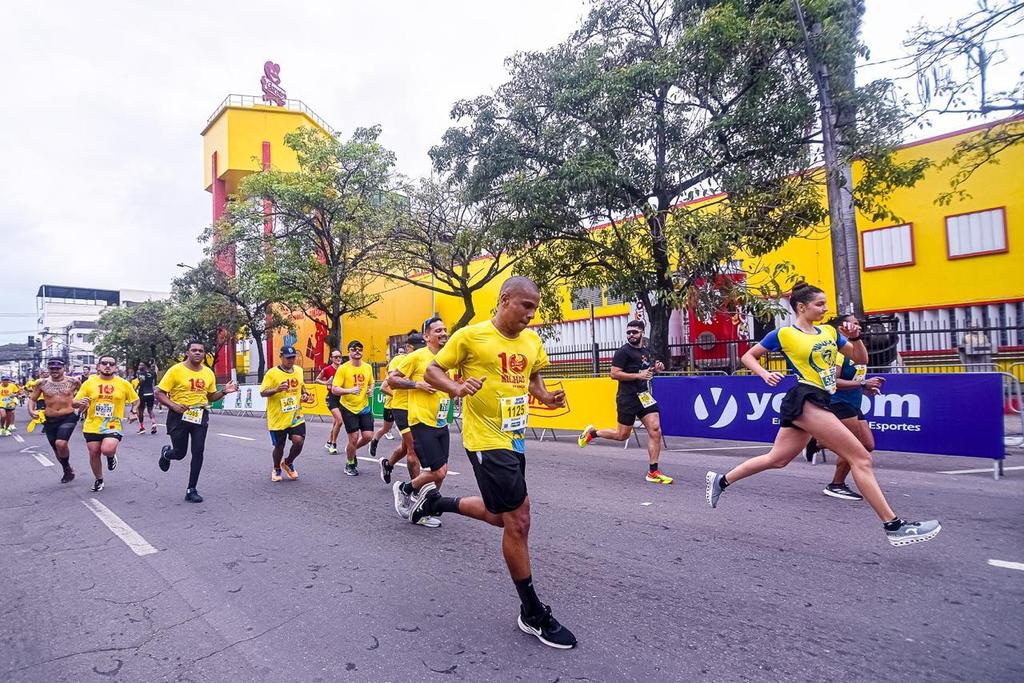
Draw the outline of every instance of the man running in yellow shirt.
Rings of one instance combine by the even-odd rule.
[[[408,421],[408,389],[413,388],[431,388],[424,382],[412,382],[396,371],[401,361],[400,357],[398,362],[393,362],[393,367],[389,364],[389,372],[385,384],[387,390],[391,392],[391,412],[394,423],[399,429],[401,442],[389,457],[380,459],[380,477],[384,483],[390,485],[393,468],[405,457],[411,479],[419,476],[419,465],[416,457],[414,443]],[[426,342],[421,334],[413,332],[408,335],[406,345],[407,353],[411,354],[416,350],[425,346]],[[400,500],[396,499],[396,510],[401,516],[404,509]]]
[[[97,362],[97,374],[92,375],[82,384],[74,398],[72,405],[81,411],[87,411],[83,431],[95,480],[91,490],[99,493],[104,487],[100,455],[107,457],[107,469],[113,471],[117,464],[117,449],[122,436],[122,424],[127,403],[130,411],[137,406],[139,398],[135,390],[128,381],[116,375],[117,363],[111,355],[100,356]]]
[[[407,352],[407,346],[402,346],[389,361],[385,374],[385,380],[382,384],[382,392],[385,396],[383,405],[382,426],[374,435],[369,444],[369,452],[371,457],[376,458],[379,439],[386,437],[392,439],[391,430],[394,425],[393,404],[393,395],[386,381],[388,377]]]
[[[301,368],[295,368],[297,353],[293,346],[288,345],[281,348],[279,353],[280,363],[265,374],[259,393],[268,399],[266,416],[273,446],[273,464],[271,482],[282,481],[282,471],[291,481],[299,478],[294,463],[302,450],[306,433],[302,404],[308,397]],[[286,441],[290,441],[289,456],[284,460],[284,449]]]
[[[21,387],[13,381],[9,375],[3,375],[0,379],[0,436],[8,436],[16,429],[14,424],[16,407],[17,408],[22,391]]]
[[[358,476],[356,451],[372,439],[374,421],[369,402],[369,397],[374,383],[371,365],[362,362],[363,346],[359,341],[353,340],[348,344],[349,361],[338,367],[329,389],[333,395],[340,397],[342,418],[347,435],[345,475]]]
[[[529,552],[530,505],[525,478],[525,435],[530,395],[548,407],[564,407],[565,391],[549,392],[539,371],[550,363],[537,334],[527,328],[535,314],[541,297],[537,285],[528,278],[517,276],[504,281],[500,291],[497,312],[492,320],[466,327],[455,332],[424,373],[427,382],[439,390],[463,399],[463,440],[482,496],[463,498],[441,497],[430,482],[420,489],[421,501],[411,518],[451,511],[481,520],[503,529],[502,551],[521,602],[518,627],[552,648],[569,649],[576,645],[576,637],[552,616],[550,607],[542,603],[534,590]],[[460,384],[447,375],[454,370],[465,380]]]
[[[204,498],[197,492],[197,484],[203,463],[209,416],[209,404],[238,390],[236,382],[230,381],[221,391],[216,389],[216,378],[213,372],[203,364],[206,353],[204,342],[194,341],[188,344],[185,361],[170,367],[156,388],[156,400],[169,409],[166,428],[172,445],[165,445],[162,449],[159,461],[160,470],[168,472],[171,460],[182,460],[188,452],[190,443],[192,454],[189,477],[185,500],[192,503],[202,503]]]

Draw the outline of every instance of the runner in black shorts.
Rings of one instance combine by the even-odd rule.
[[[345,475],[358,476],[357,450],[370,441],[373,435],[373,417],[370,406],[370,396],[374,383],[371,365],[362,361],[363,349],[361,342],[354,340],[348,344],[349,360],[337,368],[328,390],[340,398],[342,420],[347,434]]]
[[[382,416],[382,426],[374,435],[370,442],[369,448],[370,456],[376,459],[379,439],[387,437],[390,441],[393,437],[391,432],[394,425],[393,402],[393,391],[387,383],[387,379],[400,362],[408,350],[408,344],[404,344],[399,349],[389,360],[385,373],[385,377],[380,389],[384,395],[384,402]]]
[[[588,445],[595,438],[603,438],[621,442],[629,439],[637,419],[641,421],[648,434],[647,447],[649,459],[649,470],[645,477],[647,482],[659,484],[673,484],[673,479],[660,471],[659,462],[662,443],[662,434],[660,424],[660,409],[651,392],[651,383],[654,373],[664,370],[663,363],[652,358],[650,351],[643,344],[644,323],[639,320],[631,320],[626,327],[627,342],[614,353],[610,376],[619,383],[616,396],[617,414],[617,428],[599,430],[589,424],[578,437],[578,445],[582,448]]]
[[[315,380],[316,383],[326,385],[327,389],[326,396],[326,405],[333,418],[333,423],[328,440],[325,444],[325,449],[331,454],[337,454],[336,440],[343,424],[342,419],[340,398],[334,395],[330,390],[331,383],[335,374],[343,359],[343,355],[339,349],[333,349],[330,356],[330,363],[322,369]]]
[[[138,434],[145,433],[144,418],[147,411],[151,422],[151,434],[157,434],[157,427],[154,413],[155,397],[156,373],[144,362],[140,362],[137,367],[136,378],[138,382],[137,393],[139,397],[139,404],[137,410],[139,425]]]
[[[66,375],[63,361],[53,357],[47,364],[49,375],[36,384],[30,397],[29,410],[33,420],[38,419],[38,411],[32,407],[42,398],[46,398],[45,419],[43,430],[63,471],[61,483],[68,483],[76,477],[74,471],[70,464],[70,453],[68,442],[78,422],[78,416],[71,403],[80,386],[78,379]]]
[[[410,478],[415,479],[420,473],[415,447],[409,424],[408,410],[409,402],[409,389],[417,387],[415,383],[402,376],[398,368],[404,356],[398,356],[389,365],[389,374],[384,383],[391,393],[391,411],[394,422],[399,430],[401,442],[389,457],[380,459],[380,479],[390,486],[393,468],[405,457]],[[426,342],[421,334],[412,331],[408,336],[405,347],[408,355],[424,347]],[[396,509],[401,514],[408,507],[403,507],[404,503],[396,500]],[[429,386],[425,382],[421,382],[421,386]]]

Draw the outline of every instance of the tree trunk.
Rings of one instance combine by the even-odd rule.
[[[672,311],[671,307],[662,303],[652,305],[648,304],[649,327],[648,334],[652,357],[656,360],[661,360],[668,368],[670,364],[670,350],[668,346],[669,322]],[[649,297],[645,295],[642,300],[649,301]]]
[[[256,346],[258,358],[257,373],[257,379],[258,383],[262,383],[266,370],[266,358],[265,349],[263,343],[263,335],[253,331],[252,325],[250,328],[250,333]]]
[[[464,312],[457,322],[456,322],[451,331],[453,333],[459,329],[469,324],[472,319],[475,315],[475,308],[472,296],[472,292],[462,291],[462,297],[465,308]]]

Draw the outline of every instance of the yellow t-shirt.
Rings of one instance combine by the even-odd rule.
[[[216,393],[216,378],[213,372],[208,367],[204,366],[198,371],[193,371],[184,362],[173,365],[167,372],[157,386],[166,393],[173,402],[189,407],[204,406],[208,404],[208,394]]]
[[[333,386],[347,389],[359,386],[361,390],[357,393],[341,395],[339,399],[342,406],[352,413],[359,414],[369,409],[369,388],[373,386],[372,367],[366,363],[362,363],[357,367],[348,362],[344,362],[337,370],[332,380]]]
[[[507,338],[498,331],[489,320],[457,330],[434,359],[440,367],[448,371],[455,370],[464,378],[484,378],[483,386],[476,394],[463,398],[463,440],[466,448],[473,451],[508,450],[525,453],[525,433],[528,414],[528,377],[550,364],[538,334],[527,328],[514,339]]]
[[[433,427],[444,427],[448,424],[447,420],[451,399],[447,393],[439,391],[432,393],[418,389],[405,390],[408,395],[408,425],[421,424]],[[403,357],[403,361],[397,369],[401,372],[404,377],[413,381],[423,381],[426,369],[434,359],[434,353],[427,347],[422,347]]]
[[[75,402],[88,397],[90,401],[82,432],[97,434],[120,434],[122,430],[122,422],[125,412],[125,405],[136,402],[139,398],[135,390],[127,380],[116,376],[106,379],[97,374],[90,376],[81,386],[74,398]]]
[[[407,405],[406,391],[397,389],[392,387],[391,390],[395,397],[385,394],[383,407],[387,409],[400,408],[405,409]],[[402,361],[406,356],[406,354],[398,354],[388,364],[385,374],[385,380],[390,373],[398,368]],[[394,406],[394,400],[399,397],[400,390],[402,395],[402,405],[398,406]]]
[[[13,382],[10,382],[5,385],[0,384],[0,407],[7,408],[15,408],[18,403],[18,395],[21,391],[21,387]]]
[[[302,394],[304,390],[304,382],[302,370],[296,365],[290,373],[276,366],[267,372],[259,388],[261,392],[268,389],[276,388],[284,381],[289,382],[289,388],[285,391],[273,394],[267,398],[267,409],[266,414],[268,430],[273,431],[284,430],[304,423],[304,415],[302,409]]]

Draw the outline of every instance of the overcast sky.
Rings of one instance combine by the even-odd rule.
[[[92,2],[55,0],[6,6],[0,27],[4,104],[0,111],[0,235],[5,284],[0,293],[0,342],[22,341],[35,327],[35,293],[42,283],[87,287],[167,290],[180,262],[195,263],[202,255],[196,238],[211,216],[211,198],[204,190],[201,130],[212,112],[228,93],[257,94],[265,60],[280,63],[282,83],[290,98],[300,99],[346,136],[358,125],[382,124],[384,143],[398,154],[400,172],[413,177],[430,172],[427,152],[450,124],[448,113],[454,100],[488,92],[504,80],[503,58],[519,50],[544,49],[572,31],[586,7],[580,0],[519,0],[512,2],[442,0],[377,3],[349,0],[326,2]],[[935,24],[973,8],[974,0],[869,0],[864,32],[873,62],[899,56],[906,31],[924,17]],[[929,134],[963,127],[964,120],[941,120]],[[889,75],[889,64],[864,69],[866,77]]]

